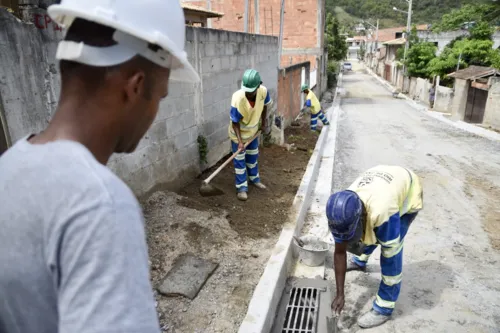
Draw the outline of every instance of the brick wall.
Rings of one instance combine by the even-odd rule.
[[[487,125],[491,126],[496,129],[500,129],[500,82],[496,82],[492,84],[489,90],[487,103],[486,105],[483,122],[486,126]]]
[[[245,69],[252,67],[260,71],[264,83],[268,88],[273,99],[277,96],[278,41],[276,37],[251,35],[220,30],[186,27],[186,47],[189,59],[202,77],[201,83],[191,84],[171,82],[169,86],[169,96],[161,103],[157,118],[133,154],[113,156],[108,165],[140,196],[157,186],[175,189],[200,173],[197,140],[198,134],[207,137],[209,151],[207,168],[229,152],[229,142],[227,132],[231,94],[240,87],[241,77]],[[62,37],[62,31],[45,17],[42,8],[28,9],[24,16],[30,19],[29,23],[21,22],[4,10],[0,10],[0,64],[2,71],[0,78],[0,110],[7,129],[6,134],[11,143],[30,133],[35,133],[44,129],[54,113],[60,88],[58,69],[55,59],[55,53],[58,40]],[[277,102],[271,107],[271,113],[275,110]]]
[[[316,57],[322,54],[324,34],[324,0],[302,0],[298,1],[285,1],[285,9],[283,39],[283,46],[285,53],[282,58],[281,66],[290,66],[290,56],[293,64],[310,60],[312,68],[316,68]],[[280,10],[281,0],[259,0],[258,19],[258,31],[255,22],[255,9],[253,0],[249,0],[249,9],[248,32],[279,36],[280,16]],[[225,14],[220,19],[212,19],[212,28],[244,32],[244,11],[245,0],[224,0],[211,2],[211,9]],[[207,8],[207,1],[195,1],[188,3]],[[322,23],[318,29],[318,22]],[[314,51],[318,54],[310,54]]]
[[[305,69],[305,82],[308,82],[310,70],[310,63],[305,62],[280,69],[278,76],[278,107],[277,111],[279,115],[283,117],[285,127],[288,126],[299,113],[302,107],[301,91],[302,77],[302,70]]]

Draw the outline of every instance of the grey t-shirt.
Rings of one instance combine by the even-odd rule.
[[[107,168],[96,161],[92,154],[83,146],[75,142],[59,141],[42,145],[33,145],[23,138],[0,157],[0,333],[139,333],[160,332],[149,277],[147,249],[141,208],[129,188]]]

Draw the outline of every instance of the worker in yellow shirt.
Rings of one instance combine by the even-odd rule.
[[[248,186],[247,175],[249,181],[259,189],[266,189],[266,186],[261,182],[258,167],[259,142],[257,138],[252,141],[244,151],[244,144],[250,140],[258,132],[260,123],[263,129],[267,128],[267,108],[272,101],[266,87],[262,85],[260,74],[254,69],[248,69],[244,73],[240,90],[236,91],[232,97],[230,113],[230,122],[228,131],[231,141],[232,153],[241,150],[233,161],[235,169],[237,196],[239,200],[246,201],[247,199]]]
[[[335,193],[328,200],[326,210],[329,228],[335,240],[334,265],[336,284],[336,296],[332,304],[332,310],[339,315],[344,306],[344,287],[346,271],[357,270],[365,270],[369,258],[376,248],[381,244],[381,255],[380,260],[382,279],[372,309],[358,319],[358,325],[363,328],[369,328],[381,325],[389,319],[393,311],[400,292],[402,277],[403,249],[404,238],[411,224],[423,206],[423,190],[419,177],[412,171],[399,166],[380,165],[366,171],[346,190]],[[348,262],[346,252],[356,255]]]
[[[302,92],[306,95],[306,99],[304,107],[310,108],[311,114],[311,118],[310,125],[312,131],[316,131],[317,127],[318,117],[322,122],[325,126],[330,124],[325,115],[321,109],[321,105],[318,99],[312,90],[310,90],[308,84],[303,84],[301,88]]]

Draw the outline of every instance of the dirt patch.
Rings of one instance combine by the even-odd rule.
[[[219,211],[224,210],[228,213],[227,218],[232,228],[237,232],[240,237],[257,239],[269,237],[279,232],[287,216],[289,208],[300,184],[304,172],[315,145],[318,135],[310,131],[307,124],[308,120],[304,119],[301,127],[288,128],[285,133],[288,143],[294,143],[298,149],[289,151],[285,148],[275,145],[259,148],[259,172],[262,181],[269,189],[261,190],[249,185],[249,200],[243,203],[237,199],[234,181],[234,169],[230,166],[226,167],[211,183],[218,188],[225,192],[223,196],[203,197],[198,192],[202,179],[206,178],[217,166],[206,172],[196,181],[178,192],[183,198],[178,203],[186,207],[204,211]]]
[[[466,191],[467,195],[472,198],[475,195],[472,193],[476,193],[481,196],[481,216],[483,224],[483,227],[489,236],[492,247],[497,250],[500,250],[500,209],[499,205],[500,192],[500,188],[486,179],[475,176],[472,172],[467,174],[466,179],[467,189],[473,188],[473,191]]]
[[[283,225],[315,145],[318,135],[309,131],[309,120],[307,116],[301,122],[301,128],[291,128],[285,131],[286,141],[300,148],[291,150],[275,145],[260,148],[259,170],[262,181],[269,189],[263,191],[253,187],[249,188],[249,198],[247,202],[237,201],[234,180],[234,167],[228,166],[213,180],[213,184],[224,191],[224,195],[213,197],[200,197],[199,188],[201,183],[217,166],[208,171],[176,194],[169,192],[156,192],[143,202],[146,224],[150,258],[151,276],[155,288],[157,288],[179,255],[189,253],[217,262],[219,266],[193,301],[180,297],[165,297],[156,293],[158,315],[164,332],[236,332],[243,319],[254,288],[261,275]]]

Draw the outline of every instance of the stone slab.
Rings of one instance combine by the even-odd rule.
[[[166,296],[184,296],[192,300],[195,298],[207,280],[218,266],[218,264],[195,256],[191,254],[184,254],[177,257],[172,268],[167,274],[158,290],[162,294]]]

